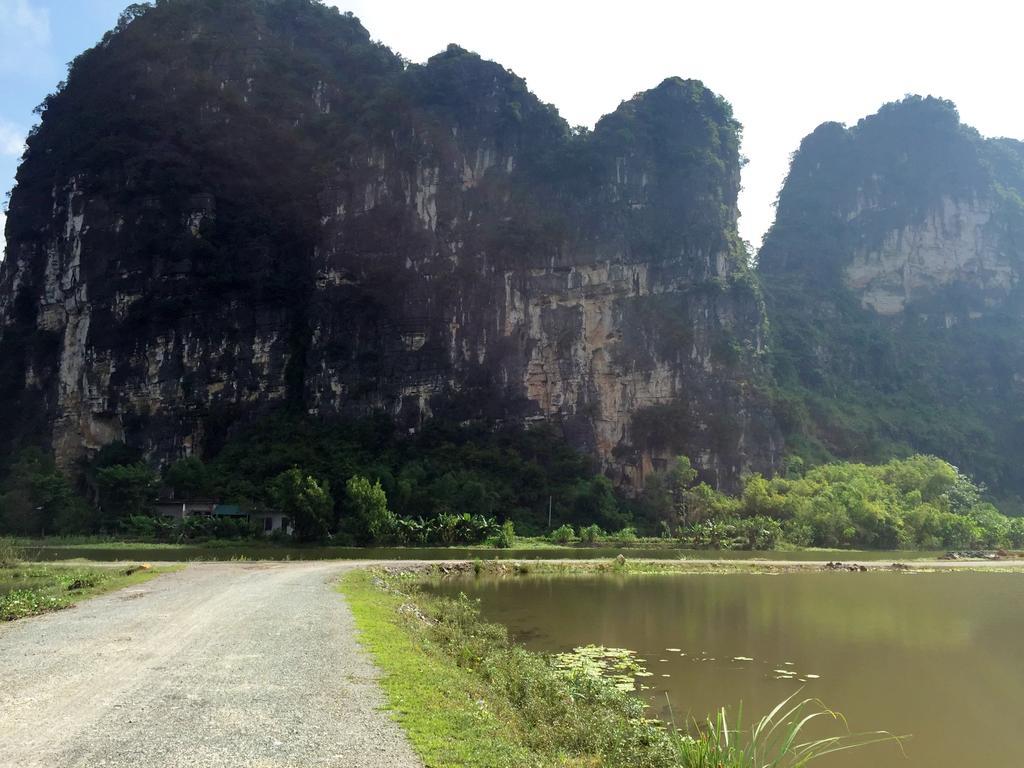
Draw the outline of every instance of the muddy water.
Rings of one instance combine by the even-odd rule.
[[[905,768],[1010,768],[1024,765],[1024,575],[991,573],[904,574],[843,572],[776,575],[690,575],[485,578],[443,582],[437,589],[454,595],[461,591],[481,599],[485,617],[506,624],[521,641],[533,650],[560,651],[589,643],[637,650],[653,676],[638,681],[651,687],[637,694],[647,697],[655,714],[668,718],[670,702],[677,723],[691,715],[701,718],[718,707],[742,702],[745,715],[762,714],[799,688],[846,715],[853,731],[885,730],[913,736],[905,744],[906,757],[891,743],[828,758],[814,765],[842,767]]]

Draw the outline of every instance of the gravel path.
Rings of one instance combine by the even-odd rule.
[[[401,730],[385,711],[374,667],[356,641],[352,615],[333,586],[345,563],[202,564],[48,615],[0,625],[0,765],[4,768],[124,767],[255,768],[346,766],[401,768],[421,766]]]

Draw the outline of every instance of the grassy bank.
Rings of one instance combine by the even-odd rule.
[[[143,583],[158,574],[176,569],[172,567],[155,568],[139,565],[124,567],[89,567],[25,564],[10,560],[0,565],[0,621],[8,621],[66,608],[86,599],[115,590]]]
[[[648,719],[640,699],[616,687],[616,682],[584,666],[566,669],[509,641],[505,628],[482,621],[475,605],[466,599],[446,600],[417,591],[417,575],[361,570],[347,574],[340,587],[355,615],[361,638],[384,673],[382,684],[393,712],[428,767],[503,768],[507,766],[570,766],[576,768],[796,768],[827,752],[888,738],[885,734],[829,737],[811,742],[800,739],[805,720],[833,719],[837,716],[809,702],[789,701],[748,731],[737,731],[723,712],[685,734]]]

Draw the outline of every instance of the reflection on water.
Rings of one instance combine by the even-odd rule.
[[[720,706],[742,703],[745,714],[759,716],[799,688],[846,715],[853,731],[884,730],[914,736],[906,744],[906,759],[892,743],[831,757],[815,765],[923,768],[1007,767],[1024,765],[1024,748],[1017,731],[1024,700],[1024,576],[1004,573],[947,573],[911,574],[842,572],[762,575],[593,576],[459,579],[441,582],[436,589],[480,597],[486,618],[506,624],[523,643],[534,650],[561,651],[592,644],[635,649],[654,675],[642,681],[651,688],[644,692],[656,714],[667,718],[669,700],[677,723],[688,713],[700,718]]]

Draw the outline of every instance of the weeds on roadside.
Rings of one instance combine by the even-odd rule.
[[[133,566],[126,569],[102,568],[69,568],[60,566],[28,565],[23,567],[13,566],[0,572],[0,621],[9,621],[65,608],[93,592],[117,586],[140,571],[150,571],[149,566]]]

